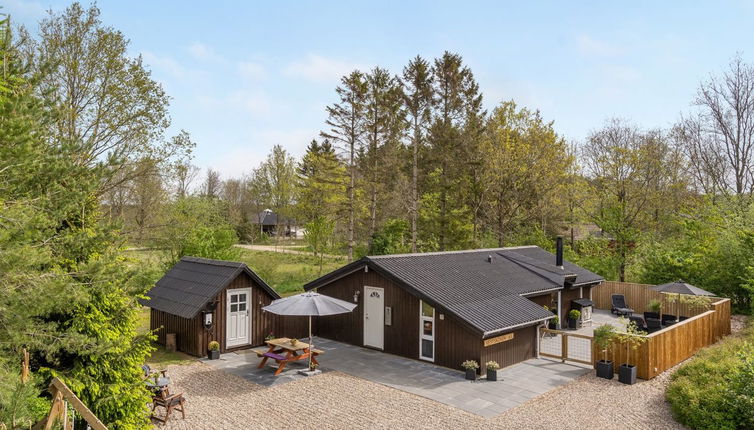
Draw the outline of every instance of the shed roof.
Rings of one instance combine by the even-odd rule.
[[[555,258],[553,254],[535,246],[414,254],[407,254],[365,257],[305,285],[306,290],[322,287],[347,274],[367,266],[402,285],[420,298],[435,306],[443,308],[486,336],[514,327],[533,323],[554,317],[552,313],[524,297],[560,289],[568,285],[580,285],[603,281],[602,277],[573,264],[565,262],[563,269],[554,265]]]
[[[188,256],[183,258],[164,275],[147,294],[148,300],[143,300],[142,304],[157,310],[187,318],[194,318],[212,300],[235,279],[242,273],[246,273],[262,288],[275,299],[280,297],[271,287],[260,278],[244,263],[193,257]]]

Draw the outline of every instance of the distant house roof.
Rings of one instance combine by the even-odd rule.
[[[277,226],[279,221],[281,225],[291,224],[295,224],[295,221],[292,219],[283,217],[279,217],[277,213],[276,213],[271,210],[267,209],[257,214],[256,220],[254,220],[256,224],[266,226]]]
[[[435,306],[442,307],[487,337],[506,329],[552,318],[554,314],[524,297],[579,285],[602,282],[603,278],[585,269],[565,261],[563,269],[555,266],[555,255],[535,246],[521,247],[415,254],[408,254],[365,257],[305,285],[306,290],[322,287],[341,277],[367,266],[402,285],[420,298]]]
[[[281,297],[273,289],[260,278],[244,263],[193,257],[184,257],[163,276],[147,294],[150,300],[143,300],[142,304],[151,308],[186,318],[193,318],[231,282],[243,272],[247,273],[254,281],[276,299]]]

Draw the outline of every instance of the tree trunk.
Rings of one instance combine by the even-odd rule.
[[[355,139],[351,141],[350,148],[350,171],[349,198],[349,213],[348,236],[348,257],[349,261],[353,261],[354,240],[355,220],[355,201],[354,203],[355,195],[355,174],[356,174],[354,162],[355,148]]]
[[[419,129],[418,118],[415,118],[414,123],[413,161],[412,172],[412,189],[411,222],[411,249],[413,253],[417,253],[417,231],[418,209],[418,152],[420,140],[420,133]]]
[[[438,239],[439,243],[439,251],[445,251],[446,230],[446,226],[447,222],[446,218],[447,208],[447,193],[446,188],[444,185],[444,179],[443,184],[441,189],[440,202],[440,222]]]
[[[498,208],[498,243],[499,247],[504,247],[504,220],[505,220],[503,208],[502,199],[499,199],[497,204]]]

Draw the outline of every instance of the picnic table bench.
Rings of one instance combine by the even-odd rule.
[[[253,350],[262,360],[258,366],[260,369],[264,367],[269,359],[275,360],[279,367],[275,370],[275,375],[279,375],[288,363],[311,358],[312,363],[317,364],[316,356],[322,354],[323,350],[312,349],[308,343],[299,341],[294,344],[291,343],[291,339],[287,338],[279,338],[266,341],[269,349],[257,349]]]

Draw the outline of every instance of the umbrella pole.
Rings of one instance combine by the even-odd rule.
[[[310,314],[309,319],[309,369],[307,370],[311,370],[312,360],[313,349],[312,338],[312,330],[311,326],[312,322],[312,318]]]

